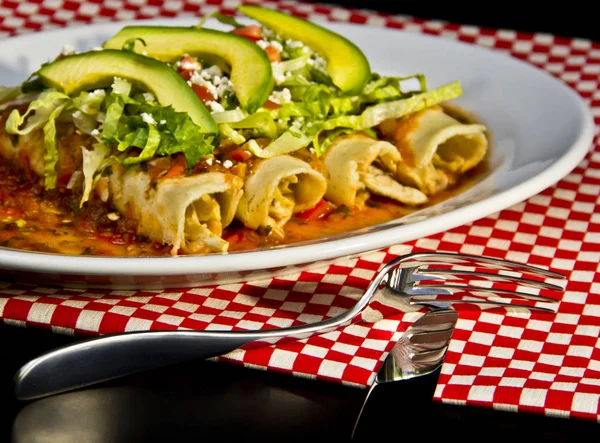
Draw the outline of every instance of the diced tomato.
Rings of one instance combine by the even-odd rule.
[[[267,101],[263,106],[265,109],[272,110],[280,108],[281,106],[280,104],[270,100],[267,100]]]
[[[64,173],[66,174],[62,174],[57,180],[57,186],[61,188],[66,188],[72,176],[72,173]]]
[[[204,86],[201,86],[196,84],[192,84],[193,89],[201,100],[206,104],[206,103],[211,101],[215,101],[216,99],[210,91],[209,89]]]
[[[187,81],[191,79],[192,75],[201,68],[201,64],[192,57],[186,54],[181,60],[181,65],[178,69],[179,74],[183,79]]]
[[[230,153],[232,159],[236,161],[243,162],[249,159],[252,155],[250,152],[243,149],[237,149],[233,151]]]
[[[229,32],[246,38],[253,41],[257,41],[263,38],[262,31],[260,27],[256,25],[251,25],[235,29]]]
[[[327,201],[322,199],[312,208],[304,211],[297,214],[296,215],[297,218],[305,221],[316,220],[325,218],[332,213],[334,209],[334,205]]]
[[[179,68],[178,71],[180,75],[184,80],[189,81],[192,77],[195,71],[187,69],[183,69]]]
[[[266,52],[268,57],[272,64],[274,62],[279,62],[281,61],[281,57],[280,53],[278,49],[271,45],[269,45],[264,49]]]
[[[244,240],[244,230],[242,229],[238,229],[224,235],[223,238],[226,241],[233,244],[238,243]]]
[[[187,162],[184,155],[178,154],[173,161],[172,165],[168,171],[162,178],[170,178],[179,176],[184,174],[185,170],[187,166]]]

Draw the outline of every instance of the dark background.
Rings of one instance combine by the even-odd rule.
[[[48,350],[73,341],[70,337],[0,324],[0,397],[3,411],[0,415],[0,441],[104,442],[225,440],[304,441],[320,438],[330,441],[347,441],[365,394],[362,390],[227,365],[199,361],[128,377],[84,390],[31,403],[15,401],[11,377],[22,364]],[[535,441],[584,441],[598,434],[598,425],[594,422],[554,418],[430,403],[438,374],[386,386],[374,394],[365,413],[358,437],[364,441],[377,441],[384,437],[422,441],[458,438],[462,441],[500,440]],[[600,41],[600,23],[591,6],[578,2],[561,2],[560,7],[548,6],[548,2],[451,2],[338,0],[326,2],[343,6],[486,27],[548,33],[560,36],[585,38]]]
[[[308,1],[311,3],[335,4],[351,8],[376,10],[383,13],[407,15],[425,19],[434,19],[486,27],[510,29],[528,32],[541,32],[550,33],[558,36],[586,38],[600,42],[600,24],[599,15],[593,12],[593,6],[599,3],[591,1],[587,3],[582,1],[563,1],[559,4],[552,4],[547,1],[495,2],[488,2],[484,1],[474,2],[465,1],[461,2],[448,1],[444,2],[421,1],[343,0],[323,2]]]

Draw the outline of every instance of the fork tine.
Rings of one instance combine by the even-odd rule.
[[[484,297],[494,296],[504,298],[509,297],[518,298],[530,301],[537,301],[549,303],[558,303],[557,299],[541,295],[522,292],[500,288],[493,288],[468,285],[444,284],[419,284],[406,292],[414,296],[429,295],[456,295],[457,292],[463,292],[472,295],[478,295]]]
[[[415,345],[422,346],[427,346],[428,350],[433,345],[441,342],[446,343],[451,337],[455,328],[452,325],[451,327],[444,329],[436,331],[427,331],[410,333],[408,336],[411,343]]]
[[[445,356],[448,347],[447,343],[443,346],[431,349],[422,350],[414,352],[410,355],[411,362],[415,364],[424,365],[428,365],[441,364]]]
[[[428,312],[412,324],[409,329],[412,330],[428,330],[446,329],[446,325],[454,325],[458,317],[458,312],[452,309],[436,309]]]
[[[513,276],[509,276],[472,271],[462,270],[434,269],[436,270],[417,270],[418,273],[423,276],[428,276],[433,278],[437,277],[449,280],[454,276],[477,277],[481,277],[489,281],[509,283],[513,283],[522,286],[530,287],[536,289],[545,289],[561,291],[565,289],[563,287],[547,282],[520,277]]]
[[[402,260],[406,264],[414,263],[414,265],[437,264],[470,266],[475,267],[488,267],[492,265],[494,269],[517,272],[525,272],[542,277],[561,279],[567,278],[562,274],[538,267],[508,260],[459,253],[429,252],[411,254],[410,258]]]
[[[555,309],[539,306],[506,302],[475,299],[468,299],[464,298],[456,299],[446,299],[418,298],[426,296],[412,296],[409,301],[410,304],[441,306],[449,306],[460,303],[468,304],[483,305],[507,307],[520,308],[524,308],[530,310],[535,310],[553,313],[556,313]]]

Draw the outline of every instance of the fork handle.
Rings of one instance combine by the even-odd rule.
[[[29,400],[56,394],[135,373],[189,360],[214,357],[228,353],[255,339],[252,334],[223,334],[218,332],[176,331],[148,331],[141,333],[119,334],[88,339],[72,345],[67,345],[42,355],[23,366],[14,377],[16,397],[21,400]]]

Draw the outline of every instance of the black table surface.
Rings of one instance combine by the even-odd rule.
[[[19,401],[14,397],[12,377],[22,364],[46,351],[73,341],[77,338],[13,326],[0,325],[0,396],[2,403],[0,441],[72,443],[92,442],[195,442],[210,438],[291,442],[322,438],[335,441],[349,441],[354,424],[366,394],[366,390],[211,361],[193,361],[136,374],[83,389],[32,401]],[[355,441],[372,441],[376,438],[424,435],[426,439],[456,437],[464,441],[479,441],[485,435],[508,439],[518,437],[524,441],[572,441],[597,434],[599,428],[596,422],[443,404],[431,401],[439,373],[379,386],[370,397],[355,435]]]
[[[0,397],[2,401],[0,441],[29,442],[166,442],[201,441],[207,439],[237,439],[271,441],[305,441],[319,437],[335,441],[348,441],[367,390],[211,361],[194,361],[133,375],[76,391],[34,401],[20,401],[15,398],[12,377],[21,365],[44,352],[79,339],[44,331],[0,324]],[[373,392],[357,431],[356,440],[363,441],[384,437],[423,436],[427,439],[456,437],[465,440],[516,438],[525,441],[572,441],[597,435],[599,428],[596,422],[445,404],[432,401],[438,373],[428,376],[380,386]],[[578,2],[569,2],[569,8],[553,8],[546,6],[528,12],[517,8],[518,3],[485,4],[457,6],[454,2],[444,6],[427,2],[378,2],[376,7],[381,11],[490,27],[552,33],[563,36],[600,40],[598,27],[592,14]],[[333,3],[362,8],[375,6],[364,1],[341,0]]]

